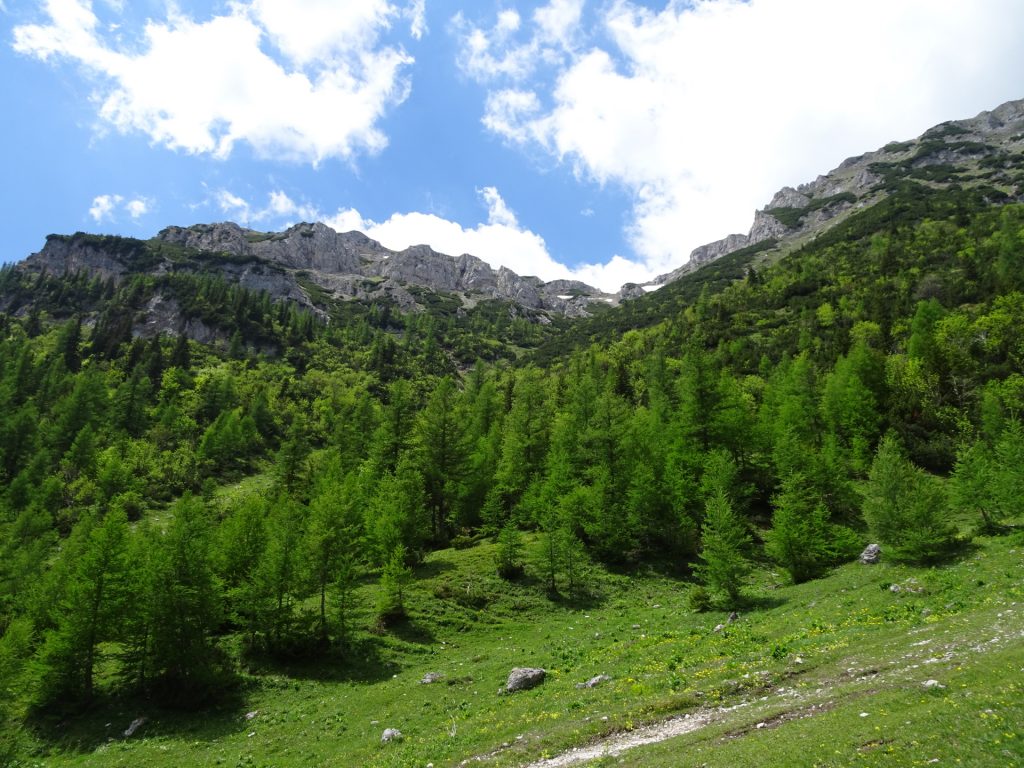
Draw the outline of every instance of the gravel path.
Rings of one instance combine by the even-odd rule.
[[[710,723],[718,710],[700,710],[603,739],[598,743],[576,748],[552,758],[531,763],[523,768],[561,768],[608,756],[616,756],[622,752],[641,746],[657,743],[671,738],[696,731]]]

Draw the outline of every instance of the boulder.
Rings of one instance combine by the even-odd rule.
[[[604,674],[600,674],[595,676],[584,682],[576,684],[576,688],[581,689],[587,689],[594,688],[603,683],[612,680],[610,676]]]
[[[878,544],[870,544],[864,549],[859,558],[859,562],[863,564],[877,564],[880,559],[882,550]]]
[[[504,691],[507,693],[512,693],[518,691],[531,689],[543,683],[546,676],[546,670],[537,668],[513,668],[509,674]]]

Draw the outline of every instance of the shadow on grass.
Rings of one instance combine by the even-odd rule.
[[[450,571],[456,570],[456,567],[451,563],[445,560],[433,559],[435,560],[425,561],[415,566],[414,573],[417,579],[423,580],[436,577]]]
[[[370,685],[389,679],[400,668],[382,656],[379,640],[373,637],[365,638],[361,637],[342,644],[336,643],[306,648],[299,652],[285,654],[251,650],[245,654],[244,662],[248,673],[259,676],[282,676],[294,680],[329,682],[346,682]]]
[[[251,685],[241,679],[236,679],[226,688],[206,694],[205,700],[192,698],[190,705],[169,706],[150,694],[121,692],[98,695],[89,705],[58,705],[32,712],[26,721],[26,729],[44,750],[83,754],[95,752],[106,745],[113,745],[134,739],[170,736],[196,741],[215,741],[245,730],[246,694]],[[141,722],[131,736],[124,735],[131,725],[141,718]]]
[[[436,642],[435,635],[425,625],[406,616],[389,622],[384,631],[405,642],[422,645],[428,645]]]

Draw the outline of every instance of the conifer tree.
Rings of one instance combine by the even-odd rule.
[[[799,474],[794,474],[784,480],[780,491],[772,500],[773,506],[772,527],[766,536],[766,550],[770,557],[784,569],[795,583],[800,583],[821,575],[830,559],[828,517],[827,509],[816,498],[805,478]]]
[[[104,519],[98,520],[92,515],[84,517],[77,525],[63,567],[68,569],[65,592],[57,611],[57,627],[47,637],[41,653],[48,696],[67,695],[89,701],[94,693],[94,672],[98,659],[99,643],[118,638],[119,617],[124,611],[127,594],[128,565],[127,561],[128,525],[122,513],[110,512]]]
[[[935,561],[947,554],[956,541],[956,531],[949,519],[944,490],[936,479],[926,474],[907,459],[895,437],[887,434],[880,442],[871,466],[863,504],[863,513],[873,535],[899,559],[920,562]]]
[[[740,600],[742,588],[751,569],[751,565],[745,553],[752,540],[744,523],[735,512],[724,490],[717,489],[706,499],[704,521],[702,528],[702,547],[699,557],[701,562],[696,569],[709,591],[723,601],[725,607],[736,607]]]

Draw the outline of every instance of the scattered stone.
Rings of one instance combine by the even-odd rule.
[[[420,681],[420,684],[431,684],[436,683],[441,681],[445,678],[441,673],[433,672],[427,672]]]
[[[760,722],[756,724],[756,728],[759,729],[765,728],[768,725],[764,722]]]
[[[403,738],[402,734],[398,729],[390,728],[384,729],[381,739],[381,743],[400,742]]]
[[[254,711],[251,711],[247,713],[246,712],[245,719],[248,720],[252,720],[259,715],[259,711],[257,710]]]
[[[868,717],[870,713],[866,712],[861,712],[859,716],[862,718]]]
[[[889,591],[895,594],[895,593],[899,593],[902,591],[902,587],[897,584],[893,584],[889,586]]]
[[[639,630],[641,627],[641,625],[639,624],[633,624],[632,627],[633,630]]]
[[[878,563],[880,559],[882,550],[878,544],[869,544],[863,551],[859,557],[859,563],[870,565]]]
[[[713,632],[719,632],[725,629],[726,625],[720,623],[714,627]]]
[[[575,687],[578,689],[587,689],[594,688],[603,683],[612,680],[610,676],[604,674],[600,674],[591,678],[585,682],[577,683]]]
[[[729,614],[728,619],[728,623],[733,623],[739,619],[739,614],[734,611]]]
[[[531,689],[543,683],[546,676],[546,670],[537,668],[513,668],[510,673],[507,680],[504,692],[511,693],[518,691]]]
[[[125,738],[129,738],[133,736],[139,728],[147,722],[147,717],[140,717],[133,720],[123,734]]]
[[[934,689],[932,688],[944,689],[946,686],[942,684],[938,681],[934,679],[929,679],[922,684],[927,689]]]

